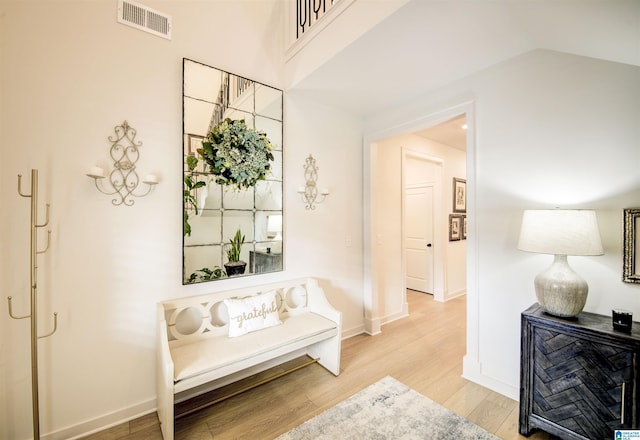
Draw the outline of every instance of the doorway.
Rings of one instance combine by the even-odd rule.
[[[399,317],[397,313],[400,302],[406,306],[405,279],[406,265],[403,246],[404,235],[401,202],[404,198],[404,192],[400,160],[403,154],[398,154],[398,163],[389,152],[389,144],[401,145],[411,152],[416,151],[432,158],[440,156],[412,146],[409,137],[415,139],[423,131],[460,117],[465,118],[469,128],[465,135],[469,143],[467,152],[461,152],[460,169],[451,170],[448,156],[443,157],[445,163],[439,181],[442,187],[440,199],[434,201],[434,206],[440,207],[441,214],[434,213],[432,250],[434,255],[434,299],[444,301],[451,298],[448,294],[450,277],[447,256],[450,243],[448,239],[449,215],[452,211],[453,185],[447,185],[456,177],[465,177],[470,180],[467,186],[469,227],[470,240],[465,240],[466,251],[456,257],[466,265],[455,276],[457,280],[469,280],[470,284],[455,294],[467,294],[468,315],[467,320],[473,329],[477,320],[477,300],[474,282],[476,249],[473,232],[474,224],[473,217],[475,200],[473,182],[475,157],[473,139],[473,103],[470,102],[399,125],[395,125],[365,136],[365,213],[365,269],[364,285],[365,329],[370,335],[380,333],[383,324]],[[394,191],[392,182],[394,163],[397,164],[397,177],[398,211],[387,209],[394,203],[388,195]],[[475,357],[477,349],[472,339],[469,349],[471,357]],[[443,273],[442,279],[438,282],[437,273]],[[434,254],[441,252],[441,259]],[[398,246],[394,249],[394,237]],[[442,295],[436,299],[439,289]],[[438,197],[434,190],[434,198]]]

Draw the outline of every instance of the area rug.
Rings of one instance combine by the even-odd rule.
[[[498,438],[469,421],[443,407],[391,377],[386,377],[277,438],[277,440],[302,440],[306,439],[343,440],[413,439],[454,440],[466,439],[497,440]]]

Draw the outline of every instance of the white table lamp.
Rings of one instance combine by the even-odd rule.
[[[518,249],[529,252],[541,253],[554,255],[554,261],[549,268],[536,276],[534,284],[538,302],[544,310],[553,315],[563,317],[574,317],[582,311],[587,300],[588,288],[587,282],[568,266],[567,255],[579,256],[602,255],[603,251],[595,211],[591,210],[561,210],[528,210],[524,212],[518,245]]]
[[[282,215],[269,215],[267,218],[267,228],[268,238],[271,238],[275,240],[282,240]]]

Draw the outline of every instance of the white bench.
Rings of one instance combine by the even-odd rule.
[[[308,355],[337,377],[340,371],[340,359],[342,324],[341,313],[330,305],[316,280],[309,278],[282,282],[275,284],[163,301],[158,304],[158,324],[157,409],[164,440],[174,439],[174,404],[265,370],[297,357]],[[276,319],[280,318],[281,324],[258,330],[236,337],[229,337],[229,330],[235,331],[239,323],[248,324],[253,317],[259,321],[270,310],[266,306],[258,307],[252,312],[244,314],[244,319],[233,316],[229,318],[229,306],[237,316],[236,303],[227,300],[258,296],[258,298],[275,298],[277,311]],[[275,318],[272,312],[268,317]]]

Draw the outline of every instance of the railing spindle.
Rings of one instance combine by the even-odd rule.
[[[331,8],[335,4],[340,0],[296,0],[296,39],[300,38],[304,33],[310,29],[312,25],[324,16]]]

